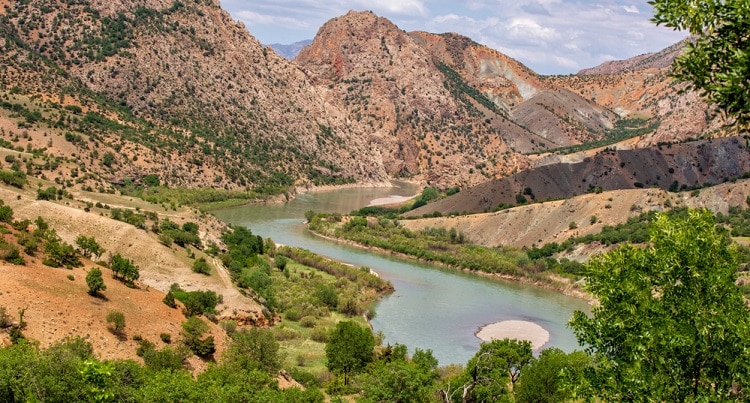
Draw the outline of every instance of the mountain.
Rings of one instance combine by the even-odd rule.
[[[687,38],[659,52],[634,57],[626,60],[606,62],[599,66],[581,71],[577,75],[546,77],[548,83],[569,89],[615,112],[621,117],[631,119],[646,119],[659,124],[656,129],[640,138],[635,147],[655,145],[661,142],[683,141],[693,138],[706,138],[729,135],[733,133],[725,127],[726,122],[700,96],[697,92],[688,90],[687,83],[676,82],[670,75],[671,64],[691,38]]]
[[[138,177],[155,173],[166,183],[194,187],[255,188],[266,192],[306,183],[319,184],[385,180],[388,176],[366,140],[337,117],[343,115],[324,102],[323,96],[295,65],[265,48],[213,1],[170,2],[154,0],[134,2],[34,1],[6,3],[0,28],[6,51],[1,55],[3,87],[14,92],[13,103],[41,112],[43,119],[34,127],[50,126],[55,137],[71,131],[70,138],[81,138],[76,147],[85,168],[106,177]],[[117,157],[104,166],[86,160],[98,161],[108,151]],[[41,111],[51,107],[55,116],[49,118]]]
[[[559,147],[601,138],[618,117],[607,109],[594,104],[572,91],[544,83],[539,76],[517,61],[456,34],[406,33],[386,19],[369,12],[352,12],[323,24],[311,45],[302,50],[295,60],[320,91],[329,91],[326,101],[348,112],[347,121],[370,132],[373,144],[378,144],[388,174],[400,176],[422,175],[431,183],[441,186],[453,183],[476,183],[494,177],[506,175],[529,165],[523,153]]]
[[[285,58],[292,61],[303,48],[311,44],[313,40],[304,40],[289,44],[284,44],[274,43],[269,45],[276,53]]]
[[[35,170],[85,188],[113,191],[112,184],[137,183],[150,174],[170,185],[254,190],[265,194],[286,192],[293,188],[348,183],[381,183],[394,176],[423,181],[442,188],[459,184],[464,187],[507,176],[535,165],[538,158],[531,154],[608,138],[622,117],[637,117],[661,122],[655,133],[641,137],[643,145],[697,136],[720,129],[694,93],[681,94],[664,69],[643,57],[615,74],[584,74],[568,77],[542,77],[512,58],[456,34],[406,33],[388,20],[369,12],[350,12],[323,25],[313,41],[290,62],[261,44],[213,1],[95,1],[32,0],[6,3],[0,12],[0,37],[5,50],[0,56],[1,133],[9,148],[43,152],[64,164],[34,163]]]

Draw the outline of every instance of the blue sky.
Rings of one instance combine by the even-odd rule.
[[[264,44],[277,43],[287,44],[314,37],[319,27],[329,19],[345,14],[348,10],[369,10],[389,19],[406,31],[421,30],[435,33],[456,32],[517,59],[540,74],[567,74],[611,60],[624,59],[641,54],[660,50],[684,38],[687,34],[664,27],[658,27],[649,21],[652,15],[652,8],[646,1],[626,0],[523,0],[519,1],[489,0],[450,1],[444,0],[383,0],[375,1],[353,0],[221,0],[221,4],[234,18],[243,22],[251,33]]]

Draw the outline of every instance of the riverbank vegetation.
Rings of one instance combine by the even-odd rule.
[[[329,326],[320,342],[322,375],[315,375],[305,369],[304,358],[296,357],[297,367],[284,356],[284,336],[304,327],[302,318],[285,318],[299,325],[279,325],[269,330],[224,328],[230,335],[229,345],[217,362],[195,377],[178,366],[169,366],[171,354],[180,357],[179,347],[163,349],[164,357],[144,346],[144,365],[125,360],[103,361],[93,357],[90,344],[81,338],[69,339],[44,350],[21,338],[0,351],[0,399],[7,401],[203,401],[213,399],[238,401],[307,401],[312,402],[352,400],[363,402],[394,401],[445,402],[480,401],[534,402],[547,401],[631,400],[636,396],[664,401],[746,401],[750,379],[745,375],[750,373],[750,314],[735,283],[738,264],[736,249],[729,241],[728,234],[706,210],[692,210],[684,216],[657,215],[649,229],[650,247],[622,246],[587,265],[587,287],[601,302],[590,316],[578,311],[571,322],[580,343],[591,346],[585,351],[566,353],[554,348],[544,349],[534,358],[530,342],[506,339],[482,343],[478,352],[464,365],[440,366],[430,350],[410,350],[404,345],[382,345],[359,320],[342,319]],[[300,278],[326,276],[296,262],[286,260],[283,270]],[[306,387],[279,390],[276,373],[283,367]],[[313,294],[330,303],[331,295],[312,288]],[[184,326],[183,337],[192,336],[193,327]]]
[[[344,217],[335,214],[309,213],[309,229],[319,234],[352,242],[365,247],[373,247],[401,254],[424,261],[472,271],[505,276],[541,283],[548,287],[560,289],[569,285],[547,275],[553,273],[573,279],[582,272],[580,264],[566,260],[552,262],[539,259],[531,259],[526,251],[511,247],[502,247],[492,248],[471,244],[464,234],[454,229],[436,228],[429,228],[419,231],[411,231],[400,226],[396,219],[355,216]]]

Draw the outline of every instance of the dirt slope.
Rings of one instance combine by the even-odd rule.
[[[600,231],[604,225],[614,225],[624,222],[631,216],[650,210],[663,211],[668,206],[706,207],[714,211],[726,213],[731,205],[746,207],[746,199],[750,193],[750,180],[747,179],[700,190],[697,196],[692,192],[671,193],[658,189],[635,189],[604,192],[597,194],[588,194],[569,199],[528,205],[491,213],[400,221],[404,227],[413,230],[434,227],[454,228],[466,234],[471,242],[487,246],[509,245],[519,247],[539,246],[551,242],[562,242],[572,236],[582,236]],[[598,250],[589,250],[585,252],[587,256]],[[596,223],[592,224],[592,216],[596,216]],[[576,229],[571,229],[570,223],[575,223]]]

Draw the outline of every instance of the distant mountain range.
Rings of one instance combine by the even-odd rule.
[[[272,47],[276,53],[285,58],[292,61],[303,48],[311,44],[313,40],[304,40],[289,44],[283,44],[275,43],[268,45]]]

